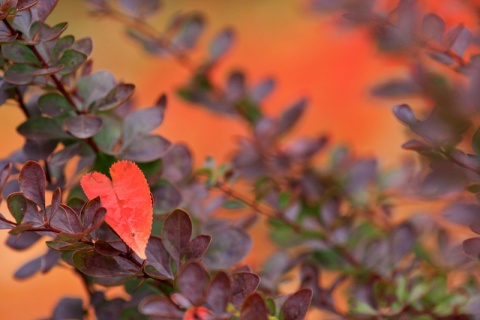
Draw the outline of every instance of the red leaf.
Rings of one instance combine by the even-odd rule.
[[[101,200],[102,206],[106,208],[107,212],[105,220],[129,247],[142,259],[146,259],[145,251],[152,227],[153,213],[153,206],[150,194],[150,190],[145,177],[142,172],[135,163],[128,161],[120,161],[113,164],[110,169],[110,173],[112,181],[105,175],[97,172],[90,173],[84,176],[81,181],[81,185],[88,198],[92,199],[99,196]]]

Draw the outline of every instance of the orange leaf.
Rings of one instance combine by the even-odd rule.
[[[107,209],[106,221],[128,246],[142,259],[146,259],[145,249],[151,232],[153,216],[153,205],[148,184],[145,177],[142,172],[135,163],[123,160],[115,163],[110,167],[110,173],[112,181],[102,173],[94,172],[85,175],[81,180],[81,185],[88,198],[92,199],[99,196],[103,207]]]

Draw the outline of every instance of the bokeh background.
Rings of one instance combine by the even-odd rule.
[[[274,76],[277,81],[277,90],[267,99],[265,107],[268,113],[275,114],[301,96],[307,96],[310,102],[308,111],[296,129],[295,135],[311,135],[328,132],[333,144],[340,143],[350,144],[358,155],[378,156],[383,167],[395,166],[408,153],[399,149],[404,137],[402,126],[392,117],[391,106],[397,102],[374,99],[368,94],[373,85],[394,75],[402,75],[408,71],[405,62],[400,57],[380,55],[365,30],[346,30],[335,26],[331,17],[324,17],[309,11],[303,1],[285,0],[231,0],[227,1],[209,0],[170,0],[165,2],[162,14],[151,18],[151,24],[161,30],[175,11],[197,10],[205,14],[208,22],[207,30],[200,43],[198,51],[200,57],[214,34],[225,26],[232,26],[236,31],[238,41],[216,72],[217,79],[222,80],[230,69],[243,69],[253,83],[267,76]],[[69,22],[67,33],[79,38],[91,36],[94,43],[93,57],[95,70],[110,70],[119,80],[136,84],[135,99],[139,106],[149,106],[164,92],[168,94],[169,102],[165,121],[158,132],[174,142],[186,142],[193,151],[198,165],[208,154],[225,160],[237,137],[245,133],[245,128],[233,120],[221,118],[203,110],[186,104],[174,95],[175,88],[189,78],[188,72],[171,59],[160,59],[147,54],[123,34],[124,27],[116,22],[91,16],[84,1],[76,0],[61,0],[50,18],[49,23]],[[39,275],[22,282],[13,280],[14,271],[25,262],[46,249],[42,243],[25,252],[15,252],[0,244],[0,307],[2,319],[32,319],[48,316],[56,302],[63,296],[84,296],[81,283],[70,270],[55,268],[46,275]],[[16,105],[8,104],[0,107],[0,157],[6,156],[23,144],[23,140],[14,130],[24,119]],[[469,24],[474,23],[473,15],[467,11],[462,1],[423,1],[426,7],[439,12],[450,23],[461,20]],[[257,229],[256,236],[258,240],[248,261],[257,268],[266,252],[264,245],[267,236]],[[1,232],[0,243],[5,241],[7,232]],[[8,214],[3,205],[0,212]]]

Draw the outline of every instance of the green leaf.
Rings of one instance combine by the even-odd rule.
[[[15,219],[18,224],[21,224],[22,221],[27,209],[27,200],[22,193],[11,193],[7,199],[7,206],[10,212]]]
[[[69,36],[62,37],[61,39],[57,40],[53,49],[52,52],[50,59],[50,63],[54,63],[60,57],[63,52],[71,47],[74,42],[75,38],[71,35],[67,35]]]
[[[368,304],[362,301],[356,301],[352,311],[352,313],[356,314],[367,315],[378,315],[378,311]]]
[[[59,70],[59,74],[64,75],[70,74],[76,70],[86,61],[88,57],[84,54],[78,51],[74,50],[66,50],[60,59],[57,63],[63,65],[64,67],[60,72]]]
[[[36,117],[28,119],[17,128],[17,131],[22,135],[28,139],[35,141],[55,140],[60,139],[70,139],[73,137],[63,131],[63,130],[57,123],[54,119],[46,117]]]
[[[43,95],[39,98],[37,103],[41,111],[46,114],[50,116],[56,116],[64,114],[75,111],[73,106],[70,103],[63,95],[56,93],[48,93]]]
[[[40,66],[40,62],[31,49],[26,45],[19,42],[14,42],[2,45],[1,48],[3,55],[8,59],[14,62],[19,63],[23,63],[36,65]]]

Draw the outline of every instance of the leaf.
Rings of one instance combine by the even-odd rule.
[[[24,216],[27,209],[27,201],[23,194],[21,193],[13,193],[8,196],[7,201],[7,206],[9,210],[9,211],[14,218],[16,220],[17,224],[21,224],[22,221]]]
[[[163,243],[166,249],[174,259],[178,262],[182,257],[188,248],[190,241],[192,233],[192,223],[190,218],[188,214],[183,210],[177,209],[170,214],[165,221],[162,232],[163,238]]]
[[[259,104],[269,95],[270,95],[273,90],[275,86],[275,80],[272,78],[268,78],[263,80],[254,87],[249,94],[252,101],[258,104]]]
[[[234,39],[234,30],[231,28],[226,28],[217,34],[210,44],[209,51],[211,61],[215,61],[219,59],[224,56],[227,51],[229,50],[233,43]]]
[[[445,31],[445,23],[442,18],[435,14],[429,13],[423,17],[421,29],[424,36],[428,39],[434,40],[438,43],[442,43],[443,35]]]
[[[95,240],[94,248],[96,252],[104,256],[118,256],[124,252],[121,251],[116,249],[110,244],[106,241],[100,239],[96,241]]]
[[[39,20],[44,21],[49,15],[52,12],[58,1],[59,0],[42,0],[40,1],[39,1],[36,7]]]
[[[195,262],[192,262],[185,265],[175,279],[175,284],[181,294],[187,298],[193,305],[199,305],[202,301],[204,292],[208,282],[209,278],[207,271],[199,264]]]
[[[34,232],[24,232],[18,235],[14,235],[10,234],[7,239],[6,244],[11,248],[17,250],[24,250],[29,248],[39,240],[42,236]]]
[[[121,151],[123,158],[136,162],[148,162],[156,160],[162,157],[167,151],[171,144],[168,140],[160,136],[154,135],[150,135],[142,136],[138,135],[131,141],[130,141],[128,145],[123,147]]]
[[[161,317],[160,319],[179,320],[183,319],[183,312],[176,306],[171,302],[171,300],[165,297],[155,296],[150,296],[141,301],[139,305],[139,309],[143,314]]]
[[[41,112],[53,117],[75,111],[73,106],[70,103],[63,95],[56,93],[48,93],[43,95],[38,99],[37,103],[41,111]]]
[[[478,260],[480,259],[480,238],[476,237],[478,238],[472,238],[468,239],[463,242],[463,249],[464,251],[467,255],[468,256],[473,259]]]
[[[0,213],[0,230],[3,229],[11,229],[15,226],[14,225],[9,223],[3,220],[7,220],[4,215]]]
[[[58,125],[56,121],[51,118],[45,117],[33,117],[28,119],[20,125],[17,129],[19,133],[28,139],[35,141],[55,140],[60,139],[71,139],[72,137],[68,134],[64,132],[62,128]]]
[[[162,239],[158,237],[152,236],[149,240],[146,250],[147,261],[146,262],[146,267],[151,266],[155,269],[145,269],[145,272],[151,276],[158,278],[163,278],[172,279],[173,276],[170,265],[170,256],[164,246]]]
[[[165,111],[166,107],[166,100],[165,103],[160,104],[149,108],[140,109],[130,113],[125,117],[123,125],[123,138],[126,144],[127,144],[139,135],[143,135],[142,136],[151,132],[161,125],[163,121]]]
[[[462,57],[466,49],[467,49],[471,42],[473,38],[473,36],[470,30],[463,26],[459,29],[458,33],[452,34],[450,31],[447,37],[451,34],[450,42],[451,50],[457,54],[458,56]]]
[[[246,297],[253,293],[257,288],[260,282],[260,278],[256,274],[249,272],[240,272],[232,275],[232,291],[231,302],[236,308],[240,307],[243,303]]]
[[[244,303],[240,312],[239,320],[268,320],[268,311],[265,302],[259,294],[256,293],[249,296]]]
[[[91,38],[87,37],[88,38],[83,38],[79,40],[72,44],[71,49],[73,49],[77,51],[82,53],[88,57],[92,52],[93,48],[93,43]]]
[[[65,147],[61,150],[55,153],[51,156],[49,164],[53,166],[62,166],[64,165],[75,156],[81,152],[82,148],[82,143],[78,142],[67,146]]]
[[[128,10],[132,13],[140,17],[144,17],[155,13],[159,10],[161,2],[160,0],[121,0],[120,2],[123,7]]]
[[[61,75],[66,75],[76,71],[88,58],[84,53],[71,49],[65,51],[60,59],[58,60],[57,65],[63,65],[63,69],[57,73]]]
[[[142,259],[146,259],[146,255],[145,251],[152,227],[153,215],[153,206],[150,194],[150,190],[144,175],[135,163],[128,161],[118,161],[111,166],[110,171],[112,182],[106,175],[96,172],[90,173],[84,176],[81,180],[81,185],[85,193],[89,199],[100,197],[102,205],[107,210],[106,221],[128,246]]]
[[[84,314],[83,305],[82,299],[78,298],[74,298],[64,297],[60,301],[56,306],[53,313],[52,320],[56,320],[75,319],[75,320],[84,318]],[[40,0],[40,2],[42,1],[44,0]]]
[[[250,236],[244,231],[238,228],[232,227],[228,227],[211,232],[212,241],[204,257],[204,262],[210,269],[222,269],[231,267],[237,264],[250,252],[252,244]]]
[[[95,106],[100,111],[104,111],[113,109],[117,107],[129,99],[133,95],[135,87],[133,84],[123,84],[119,84],[110,91],[106,97]]]
[[[224,271],[219,271],[214,277],[211,281],[206,291],[206,296],[205,300],[210,309],[214,311],[217,314],[222,314],[225,312],[230,299],[231,293],[231,284],[230,280],[228,276]]]
[[[209,246],[211,241],[211,236],[207,235],[199,235],[190,241],[190,242],[185,254],[185,260],[188,261],[195,260],[199,260],[203,257]]]
[[[418,121],[415,116],[412,110],[409,105],[404,104],[400,104],[402,105],[397,105],[392,108],[393,112],[397,119],[409,126],[413,125],[414,124]]]
[[[13,62],[18,63],[22,63],[35,65],[39,66],[40,62],[33,52],[30,48],[24,44],[19,42],[14,42],[2,45],[1,50],[4,57]]]
[[[80,78],[77,82],[77,89],[84,103],[84,111],[94,102],[105,97],[116,85],[114,76],[110,72],[106,71],[99,71],[90,75]]]
[[[193,14],[189,15],[185,15],[178,18],[178,31],[176,35],[172,41],[174,48],[182,50],[186,50],[194,48],[200,36],[204,29],[205,25],[205,20],[203,16],[199,14]]]
[[[181,203],[182,199],[181,193],[173,186],[169,183],[165,181],[161,181],[163,182],[152,190],[152,195],[154,199],[154,209],[156,213],[163,214],[170,213],[174,209],[178,207]]]
[[[307,106],[308,101],[305,99],[301,99],[296,102],[290,107],[281,114],[279,125],[279,133],[281,134],[285,133],[291,129],[297,122],[303,114]]]
[[[35,5],[40,1],[38,0],[18,0],[17,5],[17,9],[18,11],[22,11],[27,10]]]
[[[52,217],[50,223],[55,228],[65,231],[66,233],[70,233],[75,234],[83,232],[83,228],[81,224],[80,219],[78,215],[74,210],[67,206],[61,205],[58,211]]]
[[[443,217],[452,222],[468,227],[475,223],[475,222],[480,220],[480,206],[474,203],[465,201],[458,201],[452,203],[445,208],[442,213]]]
[[[163,170],[162,174],[163,178],[167,180],[172,183],[177,183],[188,178],[192,173],[193,161],[191,153],[187,146],[182,144],[175,144],[170,147],[166,153],[163,158]]]
[[[20,172],[19,179],[18,179],[20,188],[26,198],[32,201],[45,211],[45,186],[46,182],[45,173],[42,168],[39,164],[33,161],[29,161],[25,163]]]
[[[9,83],[17,85],[25,85],[31,83],[35,77],[31,72],[38,70],[38,68],[29,65],[23,64],[14,64],[7,69],[4,74],[4,80]]]
[[[74,36],[70,35],[67,35],[55,41],[55,45],[54,46],[52,50],[51,48],[50,60],[49,62],[51,65],[58,61],[60,57],[67,49],[71,48],[75,40]],[[62,67],[63,69],[63,64]]]
[[[93,136],[101,130],[102,124],[102,119],[98,117],[90,115],[79,115],[77,116],[72,116],[65,119],[64,123],[67,129],[71,134],[80,139],[85,139],[89,138]]]
[[[28,262],[22,266],[15,272],[14,277],[19,280],[27,279],[28,278],[32,276],[38,272],[42,269],[42,256],[40,256]]]
[[[55,66],[47,68],[39,69],[32,71],[31,74],[33,76],[44,76],[51,75],[57,73],[63,69],[63,65],[59,65],[61,66]]]
[[[92,250],[84,250],[82,251],[78,251],[73,254],[73,263],[78,270],[87,275],[94,277],[113,277],[133,275],[138,271],[138,267],[124,258],[101,255]]]
[[[33,34],[32,30],[36,27],[39,32],[35,40],[43,42],[52,41],[58,39],[62,33],[66,30],[68,23],[65,22],[59,23],[52,27],[40,21],[36,21],[32,26],[30,30],[31,30],[31,34]]]
[[[281,308],[280,312],[283,316],[285,320],[301,320],[305,318],[307,312],[311,302],[312,298],[312,290],[308,289],[301,289],[289,297],[284,303]]]

